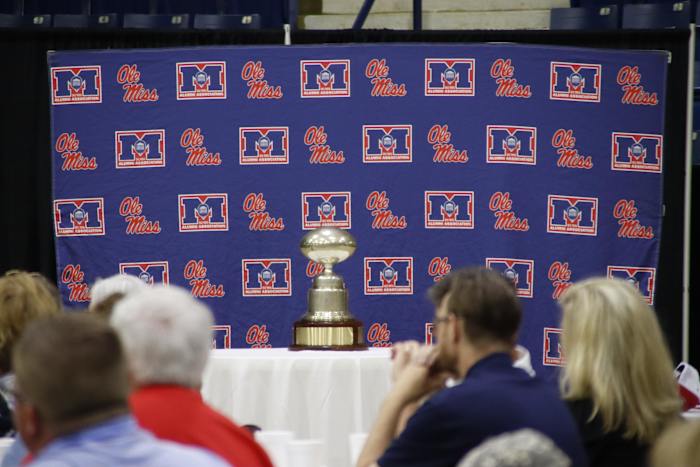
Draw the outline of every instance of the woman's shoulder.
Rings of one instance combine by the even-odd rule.
[[[589,398],[583,398],[579,399],[564,400],[566,403],[570,411],[576,420],[579,421],[581,420],[585,422],[589,419],[593,410],[593,401]]]

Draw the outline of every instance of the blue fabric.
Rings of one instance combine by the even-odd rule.
[[[667,56],[665,52],[617,51],[511,44],[401,44],[251,47],[239,46],[141,50],[63,51],[49,54],[52,100],[52,148],[57,277],[65,305],[72,308],[88,305],[88,285],[119,272],[137,276],[149,283],[169,283],[185,287],[213,308],[216,347],[288,347],[293,325],[307,307],[307,292],[318,269],[299,252],[299,241],[306,231],[321,225],[348,229],[357,240],[357,252],[337,267],[349,290],[349,308],[364,325],[366,342],[375,347],[409,339],[432,340],[432,307],[425,293],[445,272],[469,265],[483,265],[501,271],[514,281],[525,308],[519,342],[531,350],[534,369],[545,377],[563,363],[556,297],[572,283],[593,276],[613,276],[632,282],[653,303],[662,221],[662,166]]]
[[[381,467],[400,466],[426,466],[435,467],[456,465],[465,453],[490,437],[524,428],[532,428],[551,438],[555,444],[571,458],[573,467],[581,467],[587,465],[582,443],[572,416],[554,388],[537,377],[532,378],[520,369],[513,368],[508,354],[497,353],[480,360],[469,371],[462,384],[441,391],[421,406],[408,423],[405,430],[390,446],[378,462]]]
[[[4,456],[0,465],[0,467],[17,467],[21,465],[21,462],[28,453],[27,449],[21,437],[17,435],[15,438],[15,442],[9,447]]]
[[[206,451],[157,440],[151,435],[138,427],[132,416],[124,416],[73,434],[56,439],[43,449],[30,465],[40,467],[65,467],[69,466],[82,467],[88,466],[93,467],[123,466],[138,467],[223,467],[229,465]]]

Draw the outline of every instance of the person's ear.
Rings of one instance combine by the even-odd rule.
[[[462,327],[462,323],[460,319],[457,318],[455,314],[450,314],[450,320],[449,320],[453,343],[458,344],[463,338],[464,331]]]

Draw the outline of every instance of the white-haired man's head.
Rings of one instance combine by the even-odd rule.
[[[146,288],[146,284],[142,280],[135,276],[121,274],[117,274],[104,279],[98,279],[90,289],[91,299],[89,309],[93,309],[107,298],[115,294],[119,294],[126,296],[142,290]]]
[[[117,304],[112,315],[111,323],[121,338],[126,353],[131,376],[137,386],[152,384],[174,384],[198,389],[201,384],[202,375],[211,348],[213,317],[208,307],[194,298],[183,289],[173,286],[156,286],[126,297]]]

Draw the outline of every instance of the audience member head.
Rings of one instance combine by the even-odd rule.
[[[522,429],[517,431],[502,434],[488,439],[478,446],[467,453],[457,466],[458,467],[570,467],[572,463],[568,456],[560,449],[554,443],[549,437],[537,431],[530,429]]]
[[[117,274],[104,279],[98,279],[90,290],[91,298],[89,309],[108,320],[115,304],[126,296],[144,289],[148,286],[140,279],[134,276],[122,274]]]
[[[38,317],[52,315],[61,311],[60,297],[56,287],[40,274],[21,271],[10,271],[0,278],[0,374],[12,371],[12,349],[28,323]]]
[[[201,384],[202,373],[206,364],[211,347],[213,318],[208,307],[195,299],[183,289],[172,286],[157,286],[129,296],[116,305],[111,321],[121,338],[127,355],[131,377],[136,385],[141,386],[152,384],[173,384],[197,389]]]
[[[483,268],[466,268],[452,272],[439,281],[430,289],[429,294],[436,307],[435,325],[433,334],[436,339],[438,348],[438,359],[441,365],[450,370],[455,370],[459,354],[465,347],[481,353],[489,353],[493,351],[511,352],[515,344],[521,319],[521,306],[513,286],[498,272]]]
[[[700,461],[700,420],[694,420],[689,422],[680,422],[673,424],[659,436],[650,453],[649,465],[652,467],[667,467],[671,466],[684,467],[697,466]]]
[[[605,432],[622,429],[626,436],[645,442],[652,442],[667,423],[678,416],[681,407],[670,354],[664,340],[654,312],[635,287],[623,280],[596,278],[579,282],[568,289],[559,301],[563,311],[562,326],[562,341],[566,362],[562,375],[561,386],[564,399],[591,399],[593,407],[592,417],[600,414]]]
[[[35,320],[29,324],[15,347],[13,361],[16,378],[16,406],[15,415],[19,431],[30,450],[34,452],[55,437],[75,432],[128,411],[127,400],[129,389],[126,364],[119,339],[109,324],[93,316],[82,313],[69,313]]]

